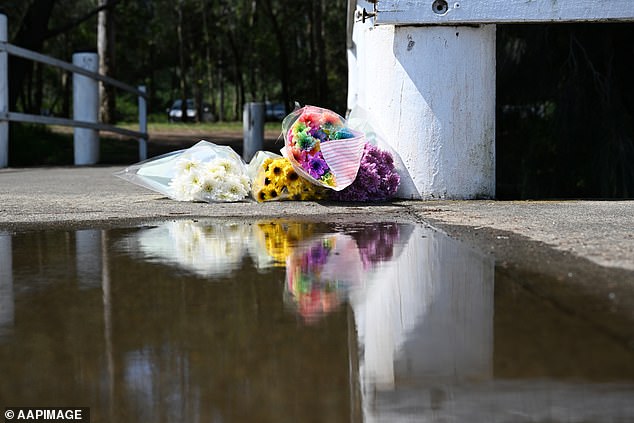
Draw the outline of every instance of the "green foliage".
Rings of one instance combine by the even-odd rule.
[[[15,167],[41,165],[69,165],[73,163],[73,153],[72,134],[56,134],[46,127],[41,125],[31,125],[12,123],[10,129],[9,161],[10,165]]]

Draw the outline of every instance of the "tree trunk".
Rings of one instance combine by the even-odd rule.
[[[279,58],[278,62],[280,67],[280,77],[282,88],[282,95],[286,110],[288,114],[291,110],[290,91],[288,59],[288,54],[286,44],[286,37],[280,26],[272,7],[270,0],[266,0],[263,2],[264,6],[264,10],[271,23],[271,26],[277,43],[279,47]]]
[[[218,121],[224,121],[225,117],[224,115],[225,105],[225,101],[224,82],[223,69],[224,63],[222,59],[222,54],[221,58],[218,63],[218,74],[219,94]]]
[[[242,56],[235,40],[233,32],[229,31],[228,35],[229,43],[234,60],[234,73],[235,95],[234,107],[235,117],[236,121],[240,119],[243,105],[245,103],[244,86],[244,78],[242,66]]]
[[[20,27],[12,43],[21,47],[38,52],[42,51],[43,45],[47,35],[47,30],[50,16],[56,0],[39,0],[31,2]],[[10,98],[9,110],[16,110],[18,99],[23,91],[23,86],[26,78],[32,70],[33,62],[25,59],[10,55],[9,58],[9,94]],[[25,105],[29,101],[23,101]]]
[[[115,53],[114,32],[115,28],[114,23],[114,10],[111,6],[112,0],[99,0],[99,6],[105,7],[98,14],[98,37],[99,73],[111,77],[115,77]],[[115,123],[116,97],[114,87],[108,84],[100,83],[100,118],[103,123]]]
[[[326,63],[325,42],[325,38],[323,20],[323,0],[313,0],[314,14],[314,28],[317,65],[317,99],[319,104],[325,104],[328,95]]]
[[[35,76],[35,84],[36,82],[35,88],[34,109],[35,113],[40,114],[43,112],[43,69],[42,71],[44,65],[40,63],[36,63]]]
[[[211,112],[213,116],[217,116],[216,103],[215,96],[213,90],[214,86],[213,81],[213,67],[211,59],[211,39],[209,31],[207,16],[208,11],[206,5],[206,0],[201,0],[202,17],[203,25],[203,35],[205,46],[205,73],[207,89],[207,95],[211,102]]]
[[[183,0],[179,0],[177,6],[177,14],[178,18],[177,25],[177,34],[179,54],[179,84],[181,99],[181,110],[182,114],[181,116],[182,122],[186,122],[188,120],[187,111],[187,83],[186,79],[187,73],[185,61],[185,51],[183,31]]]

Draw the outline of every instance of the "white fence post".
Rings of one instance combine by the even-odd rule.
[[[89,77],[74,73],[73,76],[73,119],[80,121],[97,123],[99,114],[99,85],[98,81]],[[99,159],[99,134],[97,130],[84,128],[74,128],[74,161],[75,165],[87,165],[96,164]],[[93,72],[98,72],[98,67],[99,63],[98,54],[93,52],[82,52],[73,54],[73,64]]]
[[[5,50],[0,53],[0,113],[5,113],[9,111],[8,72],[8,54]],[[8,167],[9,145],[8,139],[9,137],[9,124],[8,120],[0,120],[0,168]],[[8,42],[8,22],[6,14],[0,14],[0,42]]]
[[[243,159],[247,162],[251,160],[254,155],[257,151],[262,149],[264,134],[264,130],[265,110],[264,103],[245,103],[243,110],[243,130],[244,134],[243,147]]]
[[[147,134],[147,104],[145,98],[139,95],[138,99],[139,127],[139,131],[142,133]],[[139,138],[139,160],[142,161],[147,159],[147,138]],[[146,86],[141,85],[137,88],[144,93],[146,92]]]

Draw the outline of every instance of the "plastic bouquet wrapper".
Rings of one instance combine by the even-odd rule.
[[[234,202],[243,200],[249,195],[251,183],[245,163],[233,149],[227,146],[221,146],[202,140],[190,148],[173,152],[134,164],[119,172],[114,175],[179,201],[218,202]]]
[[[285,140],[285,146],[282,150],[282,154],[288,159],[298,174],[314,184],[339,191],[352,184],[356,177],[366,140],[364,134],[346,127],[344,118],[329,110],[313,106],[305,106],[288,115],[282,122],[282,129]]]
[[[248,166],[248,174],[252,181],[252,197],[259,202],[286,200],[319,200],[325,198],[326,194],[326,190],[308,181],[299,175],[289,160],[281,156],[274,153],[262,151],[258,151]]]

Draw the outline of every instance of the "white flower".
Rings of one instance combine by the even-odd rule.
[[[228,159],[217,159],[215,164],[224,168],[225,172],[228,173],[235,174],[239,173],[238,167],[236,163]]]
[[[250,180],[244,171],[243,166],[233,160],[222,158],[217,158],[208,162],[186,159],[178,160],[177,171],[169,185],[172,192],[172,198],[181,201],[240,201],[248,195],[250,188]]]
[[[202,165],[200,161],[195,159],[181,158],[177,160],[176,165],[179,172],[189,173],[198,170]]]

